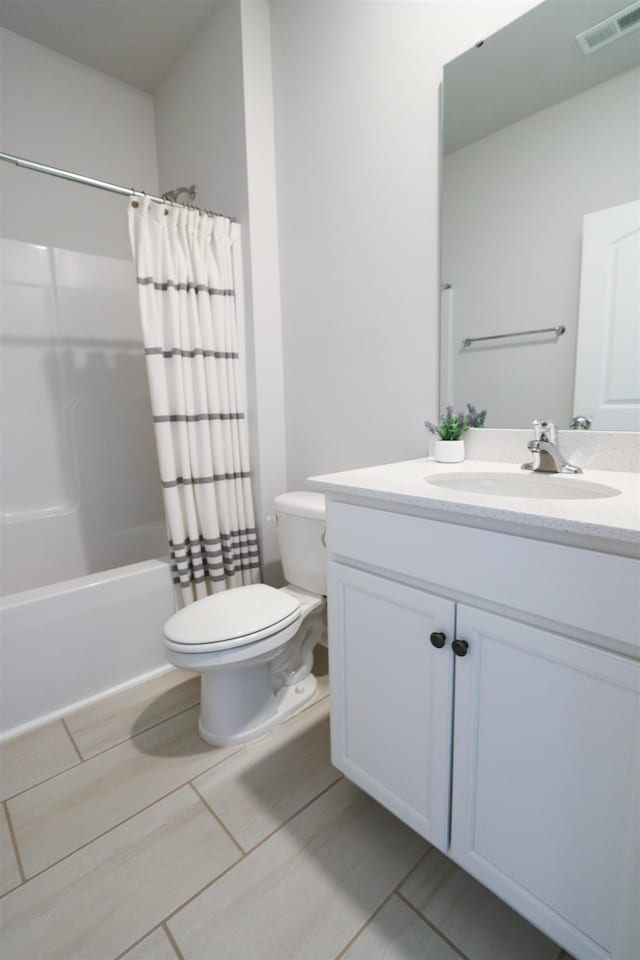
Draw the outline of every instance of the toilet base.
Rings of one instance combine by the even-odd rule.
[[[214,734],[207,729],[208,700],[206,686],[209,679],[204,672],[202,679],[202,705],[198,728],[200,737],[206,742],[215,746],[225,746],[247,742],[265,734],[303,707],[314,695],[317,689],[317,681],[314,675],[310,674],[294,686],[283,686],[272,696],[267,710],[257,717],[249,721],[240,729],[226,735]]]

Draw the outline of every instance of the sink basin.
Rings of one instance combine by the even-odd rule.
[[[527,473],[460,472],[443,474],[425,477],[425,481],[434,486],[461,493],[469,493],[493,496],[551,500],[574,500],[607,498],[619,495],[620,491],[613,487],[588,481],[580,477],[557,474],[546,475]]]

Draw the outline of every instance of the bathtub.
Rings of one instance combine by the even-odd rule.
[[[162,640],[162,626],[175,609],[174,590],[167,561],[149,560],[0,598],[0,740],[49,720],[76,706],[171,668],[166,664]]]

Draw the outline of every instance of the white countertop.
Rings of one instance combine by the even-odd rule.
[[[350,501],[365,500],[370,505],[426,514],[432,518],[507,532],[635,557],[640,553],[640,477],[638,473],[591,470],[570,478],[572,482],[583,480],[616,488],[620,493],[616,496],[594,499],[556,499],[511,497],[455,491],[429,484],[424,478],[449,473],[500,473],[522,475],[519,466],[510,463],[472,460],[454,464],[443,464],[425,458],[312,477],[308,481],[310,488]],[[566,477],[557,474],[535,474],[551,484],[561,484]]]

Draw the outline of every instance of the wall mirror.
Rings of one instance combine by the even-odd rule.
[[[441,359],[440,400],[462,410],[467,402],[488,410],[487,427],[527,428],[534,418],[549,418],[565,429],[576,415],[592,417],[592,429],[640,430],[640,1],[627,6],[619,0],[548,0],[445,66],[443,84]]]

